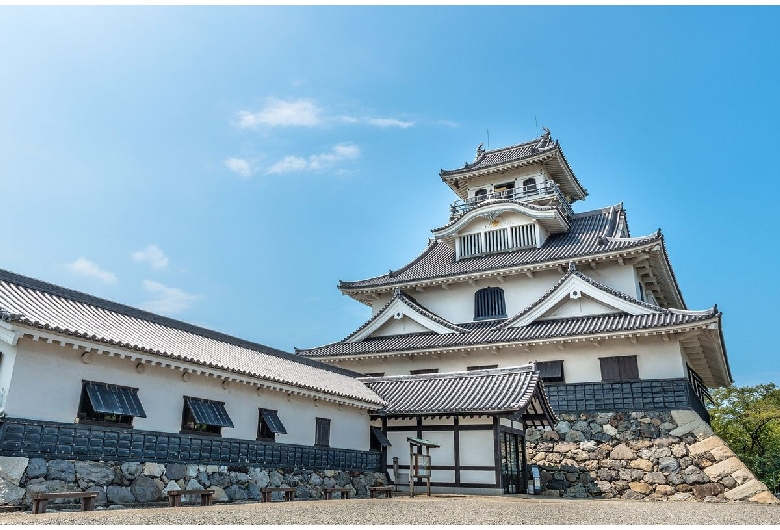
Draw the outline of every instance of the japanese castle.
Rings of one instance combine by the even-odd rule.
[[[525,428],[555,423],[554,414],[686,410],[707,421],[707,389],[732,383],[717,306],[702,310],[688,310],[672,268],[661,232],[632,237],[623,203],[577,213],[572,206],[588,194],[570,167],[558,141],[546,130],[540,138],[505,148],[485,151],[480,144],[473,161],[457,169],[440,171],[441,178],[457,196],[443,225],[432,230],[433,237],[419,255],[403,266],[378,277],[338,283],[341,292],[372,308],[372,317],[342,341],[296,352],[300,355],[364,374],[367,386],[395,405],[373,414],[374,424],[389,435],[388,467],[393,456],[408,462],[404,441],[407,436],[426,437],[447,448],[445,461],[434,474],[434,483],[445,490],[491,489],[507,492],[525,491]],[[521,414],[505,400],[527,364],[544,383],[535,406]]]

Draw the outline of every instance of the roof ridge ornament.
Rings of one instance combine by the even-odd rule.
[[[548,127],[542,127],[543,133],[539,142],[535,147],[537,149],[543,149],[549,146],[551,142],[551,133]]]

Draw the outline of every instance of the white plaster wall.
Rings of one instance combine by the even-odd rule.
[[[469,352],[464,356],[457,352],[443,352],[438,360],[431,355],[423,355],[412,357],[388,357],[382,362],[369,359],[362,360],[360,364],[347,362],[343,363],[343,367],[360,372],[385,372],[385,375],[407,375],[413,370],[428,368],[438,368],[440,372],[464,371],[469,366],[498,364],[499,368],[523,365],[535,361],[563,360],[566,383],[601,381],[599,357],[606,357],[622,355],[637,355],[637,361],[640,377],[644,379],[656,379],[685,377],[684,363],[678,342],[672,339],[668,343],[656,337],[639,337],[636,345],[628,339],[613,339],[600,341],[600,347],[595,347],[588,341],[577,343],[566,343],[562,351],[555,345],[533,346],[528,353],[519,347],[501,348],[496,355],[488,352]]]
[[[370,335],[372,336],[386,336],[431,331],[429,329],[406,316],[399,319],[392,318],[384,324],[377,330]]]
[[[421,292],[416,291],[407,293],[412,296],[422,305],[434,313],[454,323],[472,322],[474,318],[474,296],[476,291],[488,287],[498,287],[504,290],[507,315],[511,316],[517,313],[535,301],[560,279],[562,275],[556,271],[536,273],[533,278],[529,278],[525,275],[516,275],[504,277],[504,284],[493,278],[478,280],[475,287],[466,282],[450,284],[447,290],[440,287],[430,287]]]
[[[484,188],[489,192],[493,190],[494,184],[501,184],[512,181],[515,181],[515,188],[521,187],[523,180],[533,176],[536,180],[537,186],[541,186],[544,181],[550,179],[546,172],[538,166],[530,166],[498,174],[493,174],[475,178],[468,181],[468,196],[473,198],[477,189]]]
[[[18,352],[6,409],[7,416],[70,423],[76,419],[83,379],[138,388],[138,395],[148,418],[134,418],[133,428],[175,433],[180,431],[185,396],[222,401],[236,428],[222,428],[223,437],[256,440],[260,408],[275,409],[289,434],[276,436],[277,443],[314,445],[316,417],[331,418],[330,446],[337,448],[367,450],[369,446],[369,419],[367,411],[295,395],[287,398],[286,394],[268,389],[259,396],[254,387],[233,382],[226,390],[220,380],[193,374],[188,382],[183,381],[181,371],[147,365],[143,374],[136,371],[137,362],[93,353],[91,365],[81,362],[82,350],[22,338],[18,344]]]
[[[460,431],[460,446],[461,448],[460,461],[461,466],[494,466],[495,462],[494,457],[494,444],[493,431],[492,430],[464,431]],[[474,481],[464,479],[462,475],[461,480],[465,482],[472,482]],[[495,476],[489,481],[490,484],[495,482]]]
[[[636,297],[637,293],[637,282],[635,270],[632,266],[628,265],[621,266],[616,262],[610,262],[608,263],[599,263],[597,269],[595,270],[588,266],[583,265],[579,267],[581,272],[599,282],[624,293],[632,297]]]
[[[495,471],[481,470],[461,470],[461,482],[464,483],[487,484],[496,484],[496,478]]]
[[[523,275],[505,276],[503,284],[496,279],[483,279],[476,282],[476,287],[464,281],[450,284],[446,290],[440,287],[429,287],[422,291],[405,291],[422,305],[434,313],[454,323],[472,322],[474,317],[474,292],[486,287],[501,287],[504,291],[507,315],[512,316],[534,302],[561,279],[564,275],[556,270],[535,273],[533,279]],[[633,297],[637,296],[637,280],[634,268],[629,265],[621,266],[615,262],[607,264],[599,264],[597,271],[587,267],[580,267],[581,272],[599,282]],[[384,294],[372,304],[373,314],[383,307],[392,295]]]
[[[619,312],[617,309],[607,306],[584,295],[577,299],[564,298],[560,304],[542,318],[548,319],[576,317],[600,314],[615,313]]]
[[[0,342],[0,412],[5,411],[6,402],[12,380],[16,357],[16,347],[6,343]]]

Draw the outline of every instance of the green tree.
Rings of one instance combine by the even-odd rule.
[[[717,389],[712,392],[714,404],[709,407],[712,427],[715,433],[723,439],[759,480],[763,481],[771,491],[777,492],[780,488],[780,388],[773,383],[744,387],[733,386]]]

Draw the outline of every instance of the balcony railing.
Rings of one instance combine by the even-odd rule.
[[[527,202],[548,197],[556,197],[559,206],[567,216],[571,216],[574,212],[557,184],[551,181],[547,181],[540,186],[535,185],[525,186],[504,191],[488,193],[464,200],[460,200],[451,204],[451,216],[453,219],[459,217],[467,212],[489,200],[498,199],[511,200],[517,202]]]
[[[711,404],[715,404],[713,399],[706,386],[700,376],[686,363],[688,379],[695,394],[704,405],[707,401]]]

